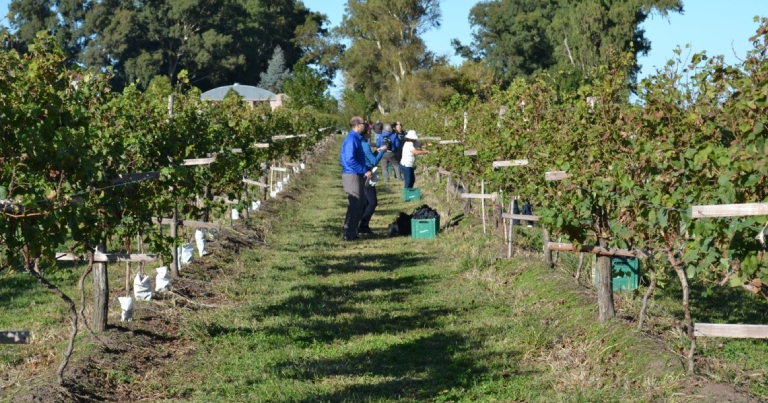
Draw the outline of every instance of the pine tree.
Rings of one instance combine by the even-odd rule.
[[[261,73],[259,87],[275,93],[278,93],[282,91],[283,81],[289,74],[289,69],[285,68],[285,59],[284,54],[280,46],[276,46],[272,57],[270,61],[266,72]]]

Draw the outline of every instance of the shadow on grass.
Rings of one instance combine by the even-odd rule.
[[[359,313],[360,309],[353,307],[360,303],[389,303],[402,302],[407,296],[412,294],[419,288],[433,280],[428,277],[404,276],[406,277],[361,280],[349,285],[300,285],[292,288],[292,296],[275,304],[266,307],[255,312],[253,316],[259,321],[272,316],[281,316],[309,318],[315,316],[328,316],[333,317],[338,315]]]
[[[340,378],[352,378],[344,381],[345,386],[341,390],[307,398],[301,402],[375,401],[379,399],[403,399],[421,401],[437,397],[441,392],[455,388],[470,388],[488,369],[477,363],[474,354],[481,346],[461,334],[450,332],[437,332],[430,335],[379,349],[374,349],[337,358],[312,360],[289,360],[275,365],[275,373],[285,377],[299,380],[324,382]],[[373,377],[388,378],[376,383],[371,383]],[[357,377],[367,379],[363,384]]]
[[[691,282],[690,286],[691,290],[690,304],[694,321],[707,323],[756,324],[762,324],[768,322],[768,305],[763,298],[751,294],[740,288],[732,288],[727,286],[716,287],[708,291],[706,285]],[[682,292],[677,281],[673,280],[667,288],[662,291],[665,298],[679,303],[673,305],[676,317],[683,317],[682,306]]]
[[[6,272],[0,272],[0,308],[9,309],[13,309],[27,306],[31,303],[40,302],[49,298],[59,301],[59,299],[51,293],[34,277],[30,274],[24,271],[20,271],[4,276]],[[61,262],[56,269],[50,269],[50,271],[45,273],[47,280],[61,288],[65,288],[69,285],[76,284],[80,272],[83,268],[82,265],[78,266],[73,262]]]
[[[0,280],[0,307],[6,308],[10,308],[9,304],[14,306],[19,297],[29,298],[30,290],[39,284],[38,280],[25,272],[21,273],[15,273],[7,277]]]
[[[323,255],[315,256],[305,256],[301,257],[303,263],[312,274],[321,275],[328,275],[366,271],[381,272],[394,271],[402,268],[428,264],[434,258],[427,256],[399,253],[367,253],[364,255],[356,255],[334,256]],[[364,239],[357,242],[366,242]]]

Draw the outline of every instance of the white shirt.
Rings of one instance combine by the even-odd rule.
[[[415,164],[415,160],[416,158],[413,152],[415,149],[413,141],[406,141],[403,146],[402,151],[402,155],[400,163],[403,166],[413,168]]]

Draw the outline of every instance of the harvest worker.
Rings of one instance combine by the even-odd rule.
[[[416,155],[421,155],[428,154],[429,151],[417,149],[415,143],[418,139],[417,133],[413,130],[409,130],[404,138],[404,143],[402,147],[402,158],[400,162],[404,176],[404,188],[412,189],[415,182],[415,167]]]
[[[378,203],[377,196],[377,191],[375,186],[377,174],[370,180],[366,180],[364,188],[365,197],[363,201],[363,208],[362,215],[358,232],[364,235],[374,235],[369,225]],[[366,167],[373,172],[373,168],[379,163],[384,156],[388,146],[382,146],[375,149],[376,154],[372,151],[370,146],[371,136],[370,130],[363,134],[364,141],[362,143],[362,147],[365,154],[366,162]]]
[[[342,167],[342,185],[349,202],[344,223],[344,232],[343,239],[349,242],[358,238],[357,233],[363,207],[365,180],[372,178],[372,171],[367,168],[365,155],[362,144],[364,140],[363,134],[368,129],[368,125],[361,116],[355,116],[350,119],[351,129],[342,144],[340,155],[340,163]]]
[[[397,152],[400,148],[400,142],[391,124],[384,124],[382,133],[376,141],[377,148],[378,147],[386,146],[387,148],[383,158],[384,179],[387,183],[389,180],[389,168],[391,165],[394,169],[394,175],[399,181],[401,168],[400,169],[399,159],[397,156]]]

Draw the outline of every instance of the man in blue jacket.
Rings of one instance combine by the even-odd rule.
[[[342,184],[349,202],[344,224],[344,240],[350,241],[358,238],[358,228],[361,217],[365,195],[364,190],[365,180],[372,178],[372,173],[366,164],[366,158],[362,146],[364,132],[368,129],[367,124],[362,117],[355,116],[350,119],[351,130],[341,145],[340,162],[342,169]]]
[[[384,177],[385,181],[389,182],[389,165],[393,166],[396,179],[400,180],[400,168],[399,159],[396,154],[400,146],[401,145],[396,133],[393,133],[392,125],[388,124],[384,124],[382,133],[376,141],[376,146],[379,147],[386,146],[387,150],[384,155],[384,164],[383,162]]]
[[[358,233],[364,235],[374,235],[370,227],[370,222],[378,204],[377,193],[374,181],[377,175],[374,175],[374,180],[365,180],[363,208]],[[377,154],[372,151],[370,146],[371,136],[370,132],[363,133],[364,142],[363,140],[362,145],[366,160],[366,167],[373,172],[373,170],[378,164],[384,156],[384,152],[387,150],[387,146],[380,146],[374,150]]]

